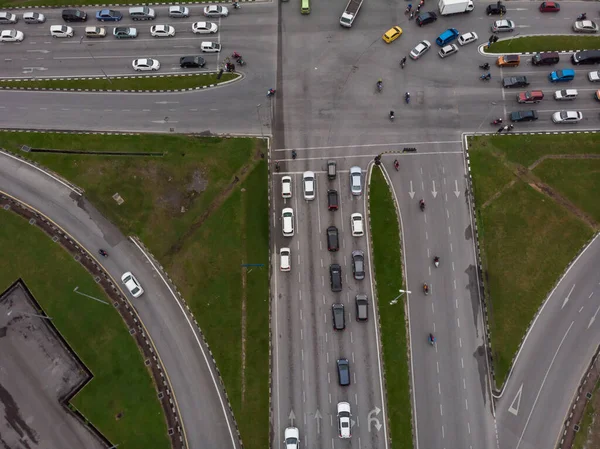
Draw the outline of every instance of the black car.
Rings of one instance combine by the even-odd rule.
[[[328,251],[334,252],[339,250],[339,244],[338,231],[337,227],[333,226],[331,226],[327,228],[327,241]]]
[[[524,76],[517,76],[513,77],[506,77],[502,79],[503,87],[505,88],[524,87],[529,85],[529,83],[526,77]]]
[[[335,189],[331,189],[327,191],[328,197],[328,210],[333,211],[337,210],[339,202],[338,197],[338,193]]]
[[[180,58],[180,67],[183,68],[200,68],[205,66],[206,62],[201,56],[186,56]]]
[[[537,112],[534,110],[527,110],[525,111],[519,111],[513,112],[510,114],[510,118],[512,122],[532,121],[537,120],[538,118]]]
[[[334,292],[338,292],[342,291],[342,281],[341,266],[338,264],[330,264],[330,278],[331,290]]]
[[[488,5],[486,11],[488,16],[489,15],[502,15],[506,14],[506,8],[502,3],[498,1],[496,4],[492,4]]]
[[[332,321],[334,330],[341,330],[345,329],[345,319],[344,304],[332,304],[332,313],[333,317]]]
[[[437,15],[433,12],[426,12],[419,14],[416,19],[416,21],[417,25],[422,26],[431,23],[435,22],[437,19]]]

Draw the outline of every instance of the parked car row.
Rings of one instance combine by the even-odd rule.
[[[154,20],[157,16],[156,12],[153,8],[146,6],[135,6],[128,9],[131,20]],[[85,11],[73,8],[63,10],[61,16],[65,22],[86,22],[88,19],[88,15]],[[118,21],[122,20],[124,16],[121,11],[110,9],[101,9],[95,13],[96,20],[104,22],[109,21]],[[227,17],[229,12],[227,7],[219,5],[208,5],[203,8],[203,16],[216,18]],[[178,5],[169,6],[168,17],[173,18],[190,18],[190,12],[189,7]],[[22,16],[24,22],[30,24],[44,23],[47,20],[43,14],[36,12],[25,12]],[[0,25],[13,24],[18,23],[19,18],[16,14],[9,12],[0,12]]]
[[[338,427],[338,434],[340,438],[346,439],[351,438],[351,425],[352,427],[351,418],[351,405],[347,402],[339,402],[336,408],[336,412]],[[285,449],[300,449],[300,440],[298,427],[287,427],[284,432],[284,441]]]

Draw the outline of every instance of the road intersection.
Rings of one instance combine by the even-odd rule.
[[[402,218],[410,312],[414,412],[417,447],[529,448],[542,437],[554,440],[564,411],[594,348],[572,339],[584,326],[574,316],[546,347],[541,342],[546,334],[538,330],[523,348],[521,359],[532,362],[517,366],[498,407],[498,433],[494,422],[474,252],[461,133],[491,131],[489,121],[514,110],[527,109],[513,100],[518,91],[501,89],[502,76],[527,75],[533,88],[543,88],[549,97],[556,88],[545,79],[550,70],[525,64],[518,68],[492,69],[492,82],[480,82],[478,64],[494,60],[479,53],[477,46],[487,39],[492,18],[485,15],[482,3],[470,14],[444,18],[420,29],[406,19],[403,4],[365,2],[351,30],[340,28],[338,19],[347,2],[339,0],[326,4],[314,4],[311,16],[301,16],[295,3],[245,5],[241,12],[228,16],[224,44],[242,53],[248,62],[241,82],[200,92],[156,95],[0,91],[0,119],[7,128],[125,131],[274,134],[273,160],[281,161],[283,170],[272,178],[273,261],[282,245],[292,248],[293,269],[285,278],[273,265],[274,349],[273,448],[282,447],[284,427],[299,426],[304,448],[341,447],[334,410],[338,400],[348,400],[354,409],[352,447],[387,448],[388,436],[375,308],[366,324],[349,319],[345,332],[331,331],[331,305],[334,300],[344,304],[349,318],[354,317],[354,294],[366,293],[373,305],[368,239],[349,237],[349,214],[356,211],[366,215],[365,197],[352,197],[348,184],[348,169],[355,164],[365,170],[377,153],[399,153],[383,157]],[[567,33],[583,4],[563,1],[561,15],[539,17],[536,2],[507,2],[508,16],[518,24],[517,34]],[[439,33],[450,27],[477,32],[481,39],[443,61],[432,50],[419,61],[411,61],[401,70],[397,62],[424,37],[433,42]],[[592,85],[581,72],[571,86],[581,91],[577,104],[586,119],[576,129],[598,128]],[[539,121],[517,125],[515,131],[539,131],[551,128],[550,113],[562,108],[550,99],[539,107]],[[367,280],[352,280],[349,254],[356,247],[366,252]],[[296,235],[290,242],[281,235],[279,217],[284,204],[296,212]],[[312,169],[317,175],[317,200],[310,202],[302,200],[301,173]],[[344,291],[337,298],[329,291],[328,266],[334,261],[342,265]],[[329,253],[324,245],[324,230],[334,223],[342,233],[340,254]],[[352,386],[338,387],[335,360],[342,357],[351,360]],[[342,200],[339,212],[327,211],[324,196],[327,188],[337,188]],[[293,175],[294,197],[284,203],[280,195],[280,179],[283,174]],[[394,24],[402,27],[405,34],[389,46],[381,41],[381,33]],[[555,352],[559,358],[572,367],[568,377],[547,368]],[[325,163],[329,158],[338,161],[338,178],[332,182],[326,180]],[[577,266],[575,284],[587,286],[594,275]],[[107,68],[119,73],[120,64],[109,58],[111,51],[105,50]],[[419,293],[422,282],[432,283],[433,294],[426,298]],[[554,407],[557,415],[547,424],[541,411]],[[432,330],[439,338],[432,349],[425,338]],[[265,98],[266,89],[276,85],[278,92],[274,99]],[[522,397],[517,415],[510,411],[516,396]],[[422,196],[428,205],[424,214],[417,209],[417,202]],[[90,72],[92,59],[85,57],[81,74]],[[375,93],[375,80],[384,79],[383,93]],[[393,157],[400,160],[400,172],[390,170]],[[443,260],[439,268],[431,268],[433,254]],[[407,90],[413,98],[409,106],[402,102]],[[396,112],[395,123],[386,119],[390,109]],[[418,152],[401,154],[404,147],[416,147]],[[561,397],[549,393],[560,388],[565,392]],[[256,23],[250,40],[246,28]],[[593,308],[593,295],[583,310]],[[292,148],[299,154],[296,160],[291,159]],[[531,386],[522,379],[536,379]],[[600,257],[594,249],[589,257]]]

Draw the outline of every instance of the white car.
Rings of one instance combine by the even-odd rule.
[[[574,100],[578,95],[578,91],[575,89],[565,89],[561,90],[555,91],[554,96],[555,100]]]
[[[205,41],[201,43],[201,48],[202,52],[211,53],[216,53],[221,51],[221,44],[213,42],[212,42]]]
[[[122,275],[121,280],[134,298],[138,298],[140,296],[145,292],[137,280],[131,272],[127,272]]]
[[[210,22],[196,22],[192,25],[192,29],[193,33],[198,34],[208,34],[217,33],[218,31],[218,26],[216,23]]]
[[[458,52],[458,46],[454,44],[451,44],[444,46],[438,53],[441,58],[444,58]]]
[[[18,22],[18,18],[15,14],[8,12],[0,12],[0,24],[3,25],[10,24],[14,24]]]
[[[515,27],[515,23],[511,20],[508,20],[504,19],[505,20],[499,20],[495,21],[491,28],[493,33],[494,32],[510,32],[514,31]]]
[[[303,172],[303,180],[304,200],[314,200],[315,196],[316,186],[316,180],[314,172],[310,171]]]
[[[594,82],[600,81],[600,71],[592,71],[588,73],[588,77],[589,81]]]
[[[156,71],[160,69],[160,63],[158,60],[149,58],[145,58],[141,59],[137,59],[132,62],[133,69],[137,71]]]
[[[284,437],[285,449],[299,449],[299,432],[297,428],[293,427],[287,427],[284,432]]]
[[[431,44],[428,40],[423,40],[416,46],[412,49],[410,53],[410,57],[414,60],[418,59],[426,52],[431,48]]]
[[[74,33],[74,31],[72,27],[64,25],[52,25],[50,28],[50,32],[53,38],[68,38],[73,37]]]
[[[27,12],[23,14],[23,19],[25,23],[32,24],[43,23],[47,20],[43,14],[36,12]]]
[[[282,211],[282,232],[285,237],[292,237],[294,234],[294,213],[292,208],[284,208]]]
[[[473,42],[477,40],[478,39],[478,35],[474,32],[469,32],[459,36],[458,41],[461,46],[463,46]]]
[[[339,402],[337,405],[338,431],[339,437],[343,439],[351,438],[351,410],[349,402]]]
[[[562,124],[565,123],[575,123],[581,121],[583,117],[581,112],[577,111],[558,111],[553,114],[552,117],[553,122]]]
[[[599,28],[597,24],[594,22],[590,20],[586,20],[582,21],[576,21],[573,25],[573,31],[583,33],[597,33]]]
[[[23,32],[16,30],[12,29],[14,30],[2,30],[0,34],[0,42],[19,42],[23,41],[24,37],[24,36]]]
[[[153,25],[150,30],[151,34],[151,36],[156,37],[171,37],[175,36],[175,31],[174,27],[167,25]]]
[[[189,17],[189,8],[184,6],[176,5],[174,6],[170,6],[169,9],[169,17],[178,18],[185,18]]]
[[[292,180],[291,176],[283,176],[281,182],[282,197],[285,198],[291,198],[292,196]]]
[[[350,180],[351,192],[353,196],[358,196],[362,194],[362,171],[360,167],[356,166],[350,168]]]
[[[357,237],[359,237],[364,235],[364,227],[363,218],[361,214],[359,213],[354,213],[352,214],[351,215],[351,228],[352,236]]]
[[[280,251],[280,270],[283,272],[287,272],[291,271],[291,253],[290,248],[281,248]]]
[[[224,17],[228,16],[228,10],[225,6],[215,5],[209,5],[204,8],[204,16],[209,17]]]

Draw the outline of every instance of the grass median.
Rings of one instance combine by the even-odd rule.
[[[540,36],[531,36],[515,37],[501,40],[493,44],[489,47],[484,47],[484,52],[497,54],[502,53],[521,53],[534,52],[557,51],[566,51],[596,49],[600,48],[600,37],[593,36],[571,35],[542,35]]]
[[[0,258],[0,290],[4,290],[18,278],[22,279],[48,315],[53,318],[53,324],[93,374],[95,378],[72,399],[71,403],[111,441],[120,447],[131,449],[170,448],[166,425],[153,383],[142,356],[118,313],[113,307],[84,297],[75,293],[74,288],[92,297],[108,299],[90,275],[72,257],[40,230],[30,225],[22,218],[3,210],[0,213],[1,226],[0,245],[6,257]]]
[[[219,80],[216,73],[204,73],[200,74],[172,75],[159,75],[122,77],[100,78],[54,79],[38,79],[14,80],[0,79],[0,88],[47,89],[75,89],[109,91],[119,91],[128,90],[143,91],[192,89],[221,83],[239,78],[240,75],[233,73],[224,73]]]
[[[596,133],[562,135],[482,136],[469,139],[469,150],[486,290],[486,299],[489,305],[494,365],[498,387],[504,382],[514,355],[528,326],[542,303],[572,259],[599,228],[597,199],[600,195],[596,178],[598,164],[589,155],[600,154],[600,138]],[[574,171],[585,165],[589,164],[583,176]]]
[[[403,286],[402,264],[399,239],[400,233],[393,197],[380,169],[374,166],[370,183],[369,203],[373,261],[376,285],[386,383],[388,413],[390,428],[390,436],[394,447],[409,449],[413,447],[411,418],[412,414],[410,394],[406,318],[403,300],[391,305],[390,301],[397,297]]]
[[[268,236],[267,165],[261,154],[265,149],[262,142],[251,139],[204,138],[179,135],[151,135],[113,136],[74,134],[11,133],[0,133],[4,148],[15,151],[24,144],[34,148],[83,151],[84,154],[26,153],[28,157],[53,170],[86,190],[86,195],[99,210],[125,233],[138,235],[167,270],[193,310],[211,348],[224,381],[246,449],[258,449],[269,445],[269,415],[268,390],[269,368],[268,353],[269,335],[268,306]],[[111,196],[117,192],[125,201],[120,207]],[[123,155],[103,155],[109,152],[123,152]],[[242,264],[258,264],[246,268]]]

